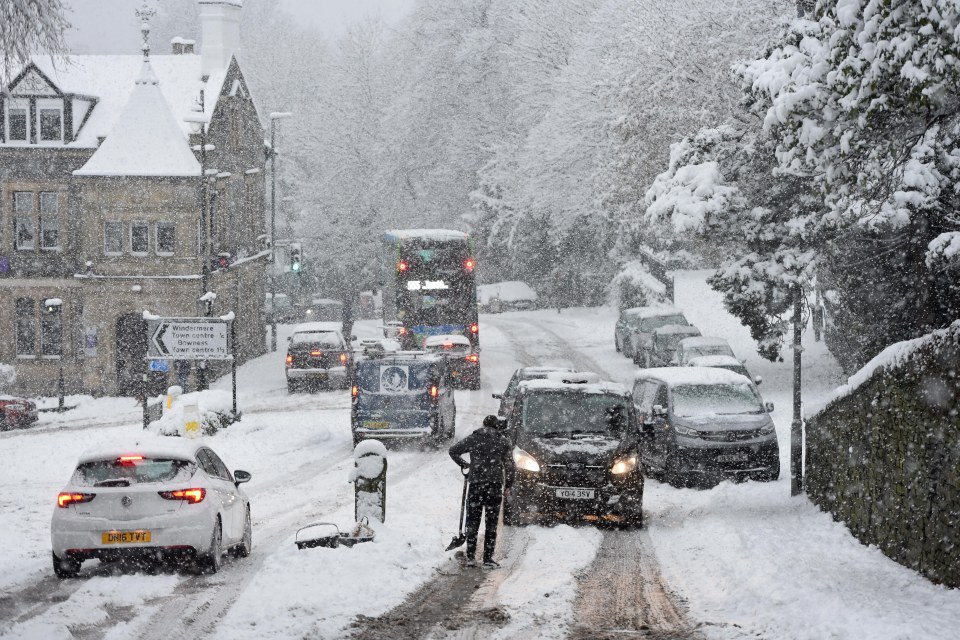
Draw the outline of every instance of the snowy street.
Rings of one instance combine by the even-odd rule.
[[[138,437],[141,411],[131,398],[68,398],[79,407],[64,414],[44,413],[33,428],[0,433],[0,542],[4,550],[0,580],[0,638],[325,638],[610,637],[852,639],[950,639],[960,627],[960,593],[935,585],[859,541],[804,497],[790,498],[788,473],[791,409],[791,363],[761,360],[747,330],[723,309],[720,296],[706,285],[707,270],[676,273],[676,303],[705,334],[725,337],[752,373],[763,377],[762,398],[773,403],[783,472],[776,483],[723,483],[712,489],[678,489],[648,478],[644,496],[645,527],[636,531],[564,525],[505,527],[497,552],[503,568],[488,572],[463,569],[445,544],[456,534],[462,476],[444,450],[389,449],[386,520],[374,542],[353,548],[298,550],[294,544],[295,529],[314,520],[353,524],[353,486],[346,481],[353,464],[348,390],[287,395],[281,349],[245,364],[238,373],[241,420],[207,439],[231,469],[247,469],[254,477],[246,487],[253,513],[253,553],[246,559],[228,559],[220,573],[205,576],[169,567],[147,574],[109,564],[85,563],[79,579],[57,580],[50,567],[50,518],[56,497],[84,448]],[[629,384],[636,366],[614,349],[615,310],[605,307],[506,312],[480,316],[482,389],[457,392],[457,437],[462,439],[498,408],[491,394],[501,392],[516,367],[541,364],[564,365]],[[804,403],[811,407],[845,382],[834,360],[809,330],[804,337]],[[360,337],[377,337],[379,321],[362,321],[354,328]],[[215,385],[229,391],[229,377]]]

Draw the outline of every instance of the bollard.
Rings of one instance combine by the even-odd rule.
[[[354,452],[355,466],[350,475],[350,480],[355,486],[355,518],[359,523],[364,516],[371,521],[385,522],[385,498],[387,463],[385,446],[379,440],[364,440],[357,445]]]
[[[173,408],[174,404],[179,401],[179,399],[182,394],[182,387],[175,385],[168,388],[166,404],[166,410],[168,411]]]
[[[195,438],[200,437],[201,433],[200,422],[200,414],[198,405],[194,403],[183,405],[184,435],[188,438]]]

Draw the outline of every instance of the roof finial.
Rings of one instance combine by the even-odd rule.
[[[141,31],[143,39],[142,50],[143,50],[144,62],[148,62],[150,47],[149,45],[150,21],[158,12],[145,1],[134,13],[141,22]]]

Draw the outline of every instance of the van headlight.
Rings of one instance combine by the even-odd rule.
[[[623,475],[631,472],[636,469],[638,458],[636,454],[622,457],[615,460],[610,472],[615,475]]]
[[[536,459],[528,453],[521,449],[515,447],[513,454],[514,461],[518,469],[538,473],[541,469],[540,465]]]

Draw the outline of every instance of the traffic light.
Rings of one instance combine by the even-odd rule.
[[[292,248],[290,254],[290,268],[291,272],[296,273],[300,273],[302,270],[302,259],[301,252],[299,248]]]

